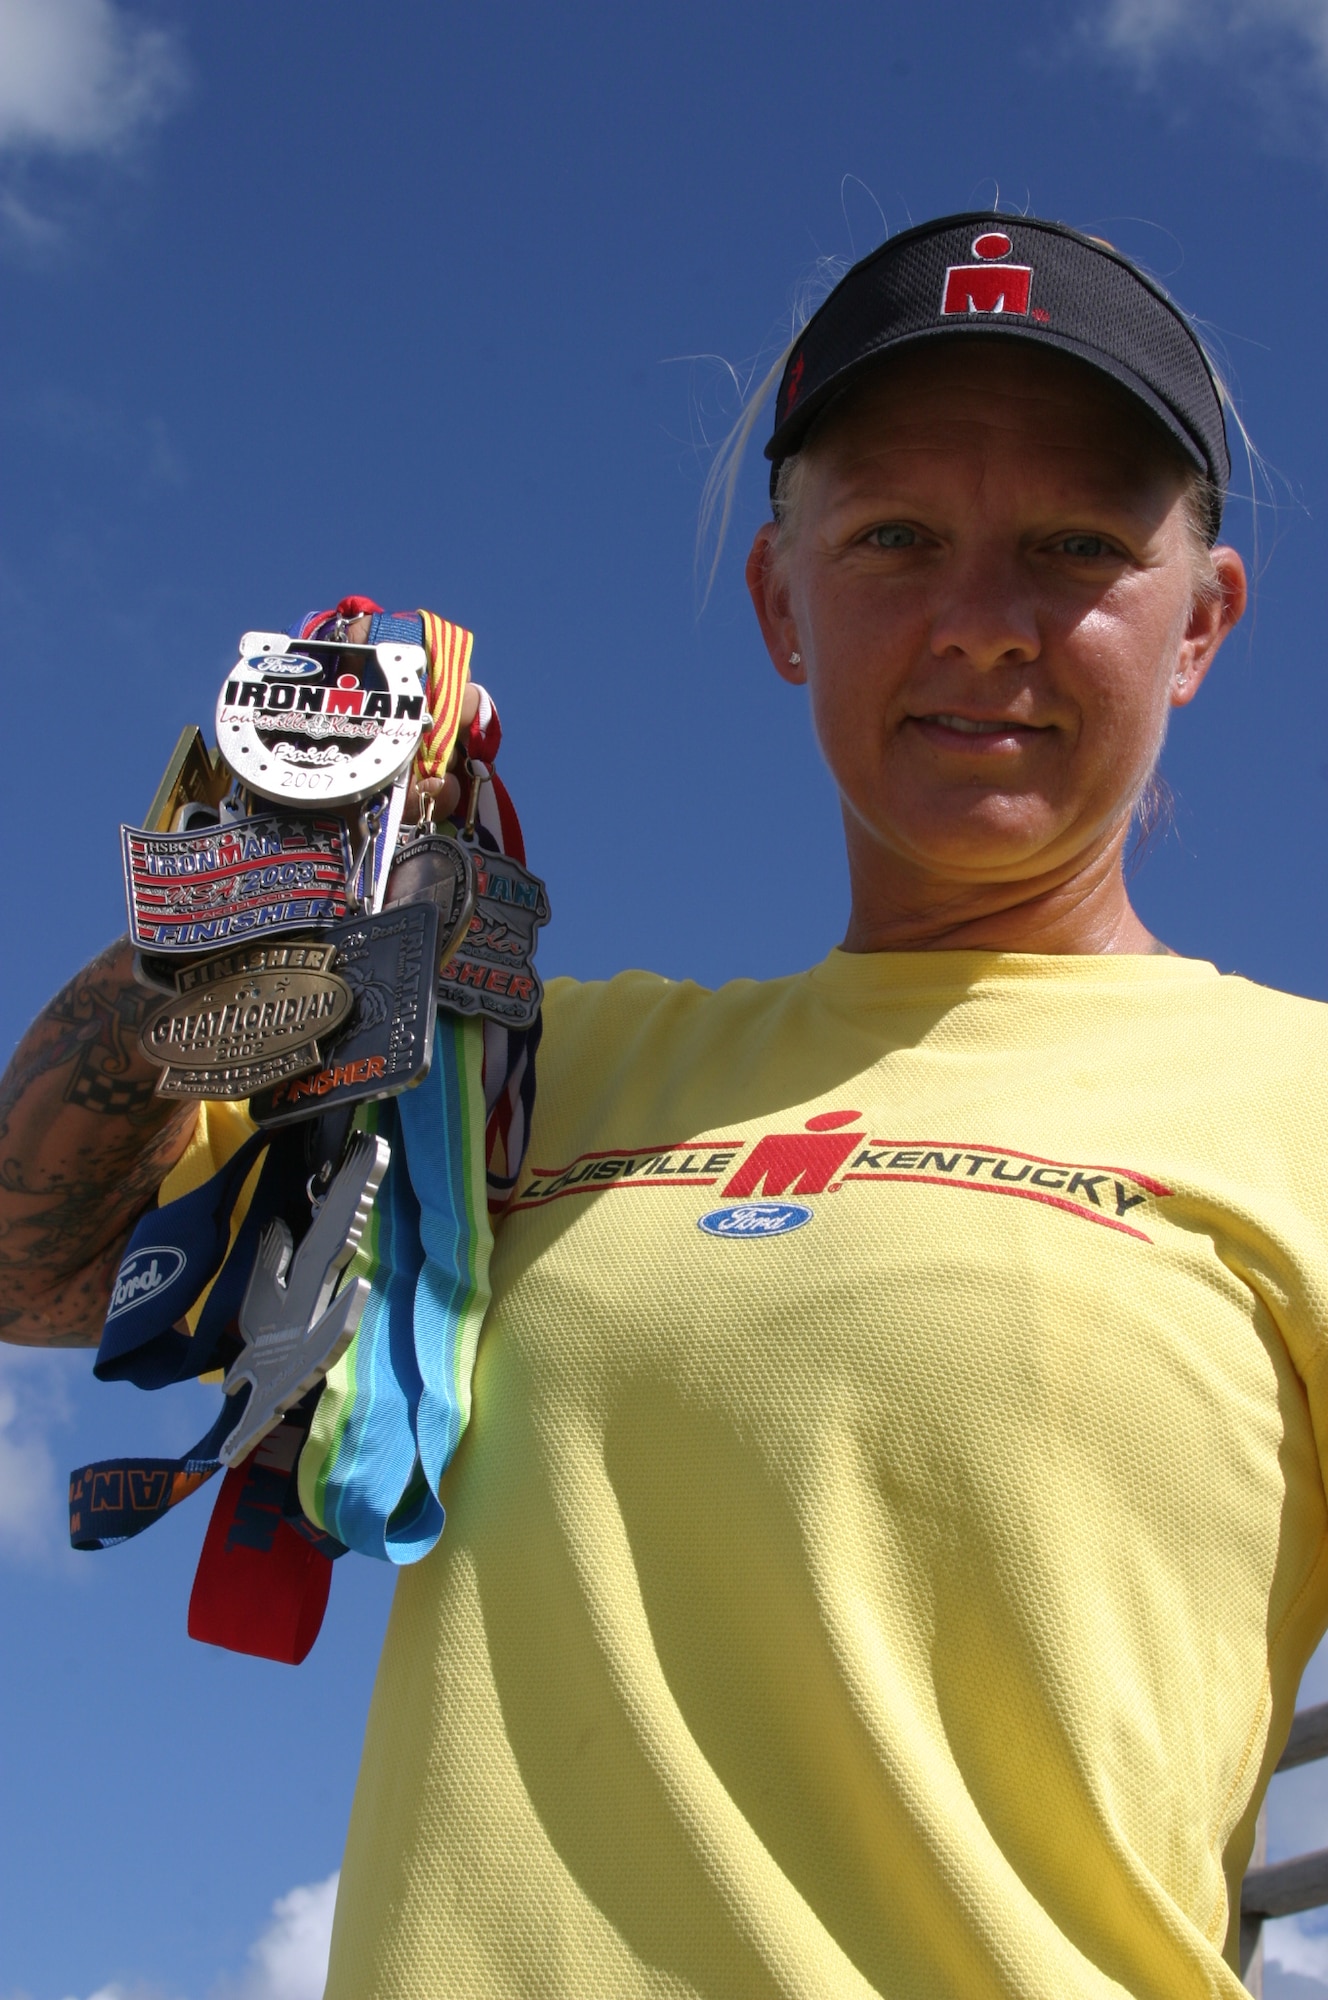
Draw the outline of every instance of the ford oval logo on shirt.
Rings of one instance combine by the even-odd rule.
[[[759,1202],[737,1204],[711,1211],[699,1218],[697,1227],[710,1235],[729,1238],[761,1238],[783,1234],[798,1229],[813,1219],[813,1212],[809,1207],[794,1203]]]

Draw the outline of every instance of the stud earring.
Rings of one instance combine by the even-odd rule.
[[[795,666],[801,663],[801,654],[795,651],[789,654],[789,664]]]

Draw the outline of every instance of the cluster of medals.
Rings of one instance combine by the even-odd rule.
[[[338,1292],[338,1279],[356,1248],[387,1165],[388,1146],[353,1130],[356,1105],[411,1089],[430,1068],[438,1007],[523,1029],[535,1020],[543,993],[533,962],[537,932],[549,915],[544,885],[511,857],[485,850],[475,830],[484,766],[467,764],[461,828],[404,821],[408,786],[428,717],[425,648],[405,643],[351,644],[341,623],[329,639],[292,641],[280,633],[248,632],[216,703],[217,752],[209,753],[197,728],[184,732],[144,826],[120,830],[136,977],[157,994],[138,1035],[143,1054],[161,1069],[156,1090],[166,1097],[245,1100],[260,1129],[306,1121],[311,1223],[299,1251],[309,1283],[284,1285],[280,1247],[259,1257],[239,1323],[246,1346],[225,1387],[252,1386],[244,1420],[222,1454],[233,1464],[324,1374],[355,1333],[354,1287]]]

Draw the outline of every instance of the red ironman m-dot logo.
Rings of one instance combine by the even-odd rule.
[[[947,268],[941,306],[941,316],[1009,314],[1025,316],[1029,313],[1032,267],[1003,263],[1013,249],[1011,239],[1002,231],[989,231],[979,235],[971,246],[971,255],[984,261],[972,265]]]

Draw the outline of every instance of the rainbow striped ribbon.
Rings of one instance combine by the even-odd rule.
[[[427,710],[429,719],[414,763],[417,775],[422,778],[444,776],[459,729],[461,700],[468,680],[473,634],[427,610],[421,610],[427,659]]]
[[[483,1026],[478,1020],[439,1015],[431,1071],[417,1087],[399,1097],[365,1107],[362,1123],[388,1139],[394,1151],[365,1239],[347,1277],[368,1277],[372,1291],[349,1351],[327,1378],[299,1465],[300,1503],[307,1516],[347,1546],[400,1565],[417,1561],[433,1547],[444,1525],[439,1483],[470,1417],[472,1371],[489,1292],[489,1263],[493,1240],[486,1198]]]

